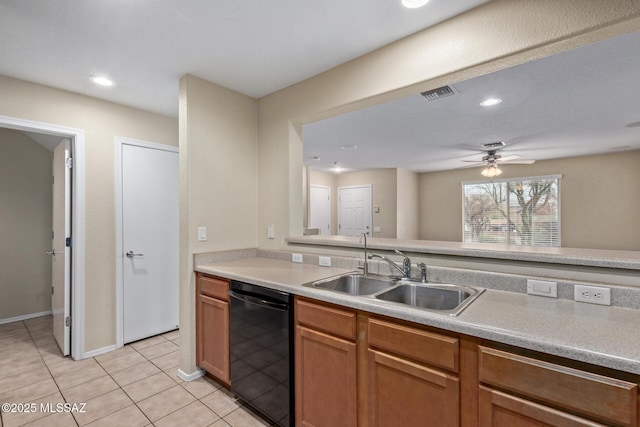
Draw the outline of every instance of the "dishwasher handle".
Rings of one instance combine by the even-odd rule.
[[[229,290],[228,293],[229,296],[238,300],[251,304],[260,306],[266,308],[282,311],[287,311],[289,307],[288,303],[284,303],[267,299],[266,298],[256,294],[250,294],[237,290]]]

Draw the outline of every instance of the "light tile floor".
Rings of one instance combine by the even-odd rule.
[[[0,403],[15,404],[13,409],[36,410],[29,412],[14,412],[0,411],[0,427],[29,426],[55,427],[80,426],[148,426],[169,427],[176,426],[251,427],[270,426],[267,422],[237,401],[230,392],[208,378],[185,382],[176,376],[178,365],[179,332],[175,331],[133,343],[122,348],[105,354],[79,361],[63,357],[53,337],[51,315],[23,321],[0,325]],[[65,405],[73,411],[57,412],[57,404]],[[83,412],[79,412],[80,404],[86,404]]]

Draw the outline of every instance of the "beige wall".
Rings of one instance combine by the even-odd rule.
[[[562,174],[560,189],[561,209],[561,243],[563,247],[629,250],[640,251],[640,227],[635,226],[640,214],[640,151],[539,161],[532,165],[504,165],[501,178]],[[462,200],[461,181],[481,181],[480,168],[473,168],[440,172],[420,174],[420,240],[462,241]]]
[[[52,153],[22,133],[14,130],[0,129],[0,320],[15,317],[51,311],[51,258],[45,255],[45,251],[51,250],[52,206]]]
[[[86,248],[85,257],[85,352],[115,344],[115,249],[114,164],[115,150],[114,137],[120,136],[171,145],[178,145],[178,125],[175,119],[112,103],[6,77],[0,76],[0,115],[82,129],[85,133],[86,174],[85,217]]]
[[[527,0],[495,0],[473,10],[292,86],[266,96],[258,100],[259,182],[259,230],[264,230],[268,224],[276,224],[276,240],[267,240],[263,233],[259,232],[259,246],[270,248],[286,247],[286,235],[302,235],[302,154],[299,125],[409,94],[466,79],[562,51],[617,34],[639,29],[640,2],[629,0],[616,0],[605,2],[598,0],[531,1]]]
[[[397,212],[397,188],[396,169],[385,168],[363,171],[334,174],[311,170],[309,174],[310,184],[331,187],[331,226],[333,235],[338,235],[338,215],[339,207],[338,198],[339,194],[338,189],[344,187],[363,185],[372,185],[372,207],[380,207],[380,213],[372,213],[372,227],[380,227],[380,232],[371,231],[372,237],[396,238]]]
[[[419,238],[419,174],[405,169],[397,169],[397,239],[404,239],[413,240]]]
[[[181,199],[180,222],[180,294],[181,368],[186,373],[195,372],[195,284],[193,272],[193,253],[257,247],[257,142],[256,138],[257,120],[257,104],[256,100],[190,75],[185,75],[180,80],[180,195]],[[197,242],[197,229],[200,225],[207,227],[207,242]]]

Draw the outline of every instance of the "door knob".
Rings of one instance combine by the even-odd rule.
[[[132,258],[138,256],[144,256],[144,254],[141,254],[135,253],[132,251],[128,251],[126,254],[126,255],[128,258]]]
[[[50,256],[55,256],[56,254],[56,253],[55,249],[50,250],[52,251],[46,251],[45,253]]]

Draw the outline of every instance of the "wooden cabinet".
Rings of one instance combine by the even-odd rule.
[[[295,345],[296,426],[355,426],[357,422],[356,367],[356,314],[345,310],[341,310],[303,300],[296,299],[295,310],[296,320]]]
[[[540,360],[486,347],[480,346],[478,351],[480,388],[479,393],[479,425],[501,427],[526,426],[638,426],[638,385],[633,383]]]
[[[458,339],[377,319],[368,319],[368,348],[367,352],[368,426],[460,426],[459,380],[456,374],[458,368]]]
[[[229,280],[198,273],[196,277],[196,364],[225,385],[229,385],[230,377],[229,315],[229,305],[228,298]]]

